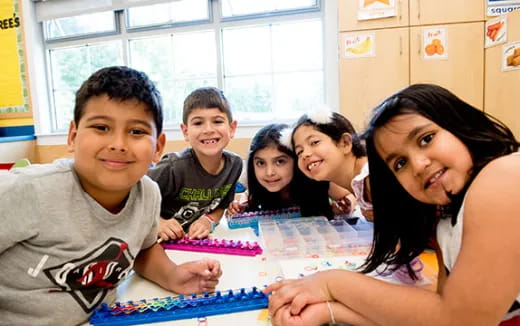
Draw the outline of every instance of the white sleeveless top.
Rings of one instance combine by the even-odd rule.
[[[462,236],[464,204],[464,201],[458,214],[456,224],[452,227],[450,218],[440,220],[437,227],[437,240],[443,256],[444,264],[448,274],[449,274],[455,264],[460,251]],[[520,315],[520,293],[518,293],[516,300],[511,306],[503,320],[507,320]]]
[[[355,176],[352,180],[351,185],[357,202],[361,209],[368,210],[372,210],[373,206],[371,202],[366,201],[364,198],[365,180],[369,175],[369,166],[367,161],[363,166],[359,174]]]

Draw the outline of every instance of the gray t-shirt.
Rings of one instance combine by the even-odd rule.
[[[130,273],[136,256],[141,249],[150,247],[156,242],[160,195],[157,185],[146,176],[133,186],[123,209],[117,214],[112,214],[101,206],[83,190],[73,169],[73,161],[60,159],[52,164],[30,166],[2,176],[0,184],[0,215],[2,223],[0,230],[0,325],[72,325],[85,322],[95,308],[102,302],[111,302],[115,297],[115,287]]]
[[[215,175],[209,174],[200,164],[192,148],[187,148],[183,152],[166,154],[156,166],[148,172],[149,176],[158,183],[162,195],[161,212],[161,217],[168,219],[173,217],[179,221],[186,232],[192,222],[205,213],[209,213],[218,208],[227,208],[229,204],[234,198],[235,185],[242,171],[242,159],[234,153],[224,151],[223,156],[225,161],[222,171]]]

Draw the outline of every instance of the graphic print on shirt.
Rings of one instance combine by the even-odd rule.
[[[105,297],[109,290],[115,287],[122,280],[126,277],[131,270],[133,264],[134,258],[128,250],[128,244],[120,239],[110,238],[106,242],[83,257],[79,259],[69,261],[57,266],[51,267],[44,270],[46,276],[54,283],[60,287],[59,291],[68,292],[78,303],[86,313],[91,312]]]
[[[182,224],[180,225],[191,224],[191,222],[203,214],[212,212],[217,208],[222,200],[232,187],[232,184],[227,184],[218,188],[212,189],[195,188],[185,187],[181,188],[179,195],[179,199],[189,202],[184,205],[174,214],[174,218]],[[206,201],[210,201],[209,205]]]

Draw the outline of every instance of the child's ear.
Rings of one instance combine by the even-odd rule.
[[[72,120],[69,125],[69,127],[67,139],[67,151],[70,153],[74,153],[75,139],[77,135],[77,129],[74,121]]]
[[[185,140],[187,142],[189,142],[188,135],[188,127],[183,123],[181,123],[180,126],[182,132]]]
[[[343,150],[344,154],[349,154],[352,150],[352,135],[349,133],[346,132],[342,134],[339,144]]]
[[[166,143],[166,137],[165,133],[162,133],[158,136],[157,141],[155,151],[152,161],[154,162],[152,163],[157,163],[160,159],[164,150]]]
[[[234,138],[235,132],[236,132],[237,124],[238,124],[236,120],[233,120],[230,124],[230,138]]]

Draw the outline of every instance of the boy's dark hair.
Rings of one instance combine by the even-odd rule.
[[[442,87],[429,84],[416,84],[403,89],[385,100],[373,110],[373,116],[363,136],[366,142],[369,163],[371,192],[374,209],[374,245],[362,272],[370,272],[383,263],[400,265],[407,264],[409,273],[413,277],[409,262],[426,248],[430,239],[434,236],[439,218],[451,218],[454,225],[466,191],[473,179],[485,165],[495,158],[517,151],[519,144],[510,130],[503,124],[484,112],[473,107]],[[473,163],[470,179],[462,191],[452,197],[452,201],[449,207],[443,207],[442,216],[436,206],[422,203],[414,199],[401,185],[390,169],[376,152],[374,141],[374,133],[392,118],[402,114],[418,114],[432,121],[461,140],[469,150]]]
[[[323,181],[317,181],[307,178],[299,169],[297,165],[297,158],[294,152],[280,142],[281,135],[281,131],[289,126],[283,124],[271,124],[260,129],[254,137],[251,142],[247,163],[248,193],[249,193],[248,204],[248,211],[267,210],[273,210],[295,206],[299,206],[303,216],[325,216],[330,218],[333,214],[328,195],[329,182]],[[254,167],[254,156],[258,151],[271,146],[274,146],[281,152],[286,154],[293,159],[293,178],[289,185],[289,190],[291,197],[290,201],[283,200],[279,194],[270,192],[259,183],[256,177]]]
[[[309,115],[305,114],[300,117],[293,128],[293,134],[301,126],[310,126],[318,131],[328,135],[337,145],[345,132],[348,133],[352,136],[352,153],[357,157],[361,157],[366,156],[366,150],[350,121],[342,115],[331,111],[330,122],[324,123],[314,121]],[[292,145],[294,149],[294,142],[291,138]]]
[[[156,126],[158,135],[162,132],[163,120],[162,99],[159,91],[145,73],[133,69],[125,66],[113,66],[100,69],[94,73],[84,82],[76,93],[74,113],[74,120],[77,127],[83,114],[86,104],[91,97],[104,95],[105,94],[112,100],[124,101],[135,100],[146,105],[153,116]]]
[[[189,116],[194,109],[218,108],[221,112],[226,114],[230,124],[233,120],[232,113],[230,107],[230,105],[222,90],[218,88],[214,87],[202,87],[195,90],[189,94],[186,98],[184,102],[183,109],[183,123],[186,124]]]

